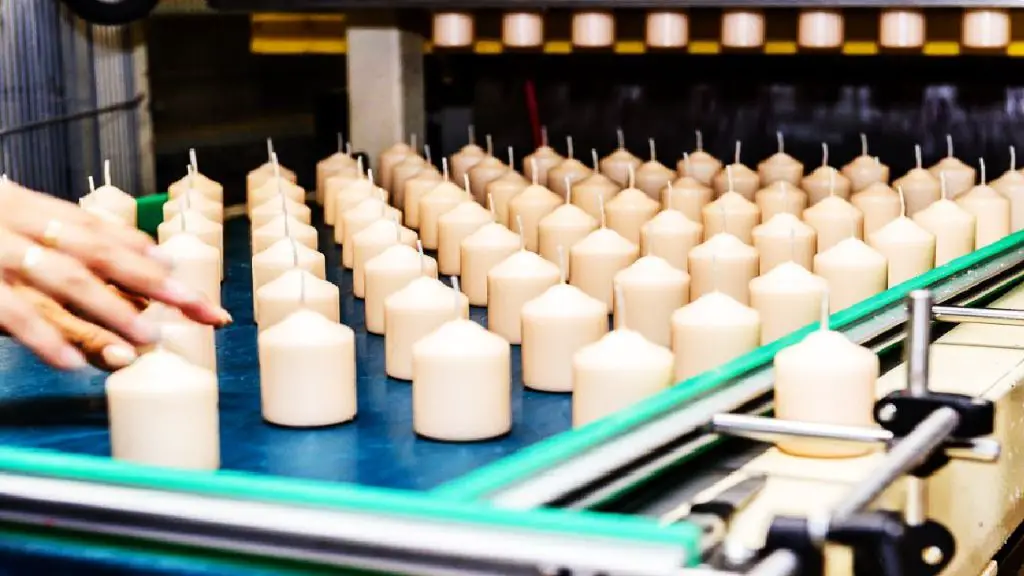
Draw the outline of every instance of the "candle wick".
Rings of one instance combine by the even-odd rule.
[[[648,138],[649,143],[650,161],[655,163],[657,160],[655,142],[655,138]]]
[[[606,213],[604,199],[604,192],[599,190],[598,197],[598,202],[599,214],[600,226],[602,229],[606,228]]]
[[[954,154],[953,151],[953,143],[951,134],[946,134],[947,152],[947,157],[952,158]]]
[[[454,318],[459,319],[461,315],[460,312],[460,295],[461,297],[459,278],[454,275],[450,277],[453,291],[453,304]]]
[[[616,283],[613,288],[614,304],[614,311],[616,322],[615,322],[618,329],[627,330],[628,326],[626,322],[627,318],[625,306],[625,301],[623,288],[620,283]]]
[[[785,153],[783,133],[781,131],[777,131],[776,134],[778,152],[780,155]]]
[[[420,276],[425,276],[425,266],[426,264],[425,259],[425,255],[423,245],[421,240],[417,239],[417,249],[419,258],[420,272]]]
[[[514,149],[511,145],[508,148],[508,164],[509,168],[514,170],[515,163],[514,162]]]
[[[567,159],[573,159],[574,155],[574,150],[573,139],[571,135],[566,137],[567,147]]]
[[[548,147],[548,131],[547,126],[541,126],[541,147]]]
[[[820,329],[827,332],[830,328],[829,324],[830,294],[829,287],[825,284],[822,288],[822,297],[820,313],[821,314],[820,323]]]
[[[690,157],[688,153],[684,151],[683,157],[685,176],[691,176]]]
[[[493,139],[491,134],[485,134],[486,147],[486,151],[488,156],[493,156]]]
[[[822,142],[822,167],[828,167],[828,152],[829,152],[827,143]]]
[[[189,151],[190,164],[192,168],[196,171],[198,171],[197,153],[194,148],[190,148]]]
[[[921,170],[923,164],[922,157],[922,153],[921,148],[919,144],[915,144],[914,148],[916,169]]]
[[[741,150],[742,142],[739,140],[737,140],[735,145],[734,158],[734,164],[740,164],[741,156]]]
[[[1010,156],[1010,172],[1017,170],[1015,168],[1016,161],[1015,146],[1011,145],[1009,148]]]
[[[280,179],[280,167],[276,153],[271,153],[271,161],[272,167],[273,177],[278,180]]]
[[[595,173],[599,173],[599,158],[597,150],[593,147],[591,151],[593,169]]]
[[[289,237],[290,246],[292,251],[293,267],[298,268],[299,266],[299,256],[298,245],[297,241],[293,238]]]
[[[947,188],[945,171],[940,171],[940,196],[943,200],[947,199]]]
[[[666,189],[667,209],[675,209],[674,200],[674,195],[676,191],[670,179],[666,184]]]
[[[470,184],[470,180],[468,172],[464,175],[463,181],[464,179],[463,185],[464,183],[464,189],[466,193],[471,195],[472,193]]]
[[[306,303],[306,275],[303,271],[299,271],[299,302],[302,307],[305,307]]]
[[[624,150],[625,148],[624,136],[624,132],[621,127],[616,129],[616,133],[618,148],[620,150]]]
[[[186,191],[186,195],[193,190],[195,190],[195,170],[191,164],[188,164],[186,170],[187,168],[187,174],[188,190]]]
[[[104,160],[104,186],[111,186],[111,175],[110,160]]]
[[[93,176],[88,176],[88,185],[90,192],[91,193],[95,192],[95,182]],[[4,178],[6,182],[6,174],[4,174]]]
[[[862,156],[868,156],[868,144],[867,137],[865,133],[860,133],[860,137],[862,152]]]
[[[368,168],[366,171],[366,179],[370,182],[371,186],[376,186],[375,181],[373,168]]]
[[[343,133],[339,131],[336,135],[337,143],[336,141],[337,147],[337,152],[341,155],[344,151],[344,137]]]
[[[987,186],[987,180],[986,167],[985,163],[984,158],[979,158],[980,178],[980,182],[981,186]]]
[[[734,185],[732,167],[730,164],[725,167],[726,175],[728,192],[734,192]]]
[[[698,129],[699,130],[695,130],[695,150],[699,152],[703,150],[703,142],[702,131]]]
[[[472,123],[468,125],[467,134],[468,132],[468,145],[475,145],[475,127]]]
[[[525,251],[525,237],[524,232],[523,221],[521,215],[516,215],[516,223],[520,238],[520,251]]]
[[[416,149],[418,148],[417,143],[417,134],[415,133],[411,133],[410,136],[410,147],[415,154]]]
[[[272,138],[267,138],[266,143],[268,157],[268,161],[272,161],[274,154],[274,149],[273,145]]]
[[[424,155],[425,161],[427,165],[432,165],[432,160],[431,149],[428,144],[424,144],[423,148],[424,150]]]
[[[345,153],[346,155],[351,157],[352,155],[352,146],[351,142],[346,142],[345,145]],[[361,162],[361,157],[359,159]],[[360,171],[361,173],[361,168]]]
[[[530,159],[531,167],[532,185],[537,186],[539,182],[539,171],[536,158],[535,157]]]
[[[557,251],[558,263],[560,275],[560,284],[565,284],[567,280],[565,250],[562,244],[557,245]]]
[[[900,213],[902,218],[906,218],[906,205],[904,192],[902,186],[897,186],[897,192],[899,197],[900,203]]]
[[[571,179],[569,175],[566,175],[565,180],[565,186],[566,190],[565,197],[565,204],[570,206],[571,202]]]
[[[487,193],[488,203],[488,208],[490,212],[492,222],[496,221],[496,211],[494,203],[494,198],[492,193]]]
[[[629,189],[635,189],[635,171],[631,163],[627,167]]]
[[[442,174],[444,182],[449,182],[450,180],[449,167],[447,158],[443,156],[442,161]]]

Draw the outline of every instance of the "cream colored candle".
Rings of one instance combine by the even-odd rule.
[[[902,201],[899,194],[887,185],[881,182],[876,182],[853,194],[850,199],[850,203],[863,213],[863,236],[867,237],[901,215],[902,207]]]
[[[260,187],[254,190],[248,199],[248,209],[250,213],[257,207],[272,199],[275,199],[283,195],[297,203],[305,203],[306,192],[303,188],[290,182],[282,177],[276,176]]]
[[[843,44],[844,36],[844,18],[841,10],[816,8],[812,9],[805,8],[798,13],[798,45],[805,48],[822,50],[839,48]]]
[[[132,364],[108,376],[105,385],[112,458],[145,465],[204,470],[216,470],[220,466],[218,392],[216,374],[197,366],[166,350],[158,349],[143,355]]]
[[[689,177],[706,186],[711,186],[714,178],[722,169],[722,162],[703,150],[703,139],[701,130],[695,130],[696,147],[692,153],[684,154],[684,158],[677,163],[677,171],[681,177]]]
[[[364,200],[344,213],[342,220],[344,232],[342,247],[342,266],[351,269],[354,265],[354,236],[378,220],[391,220],[400,219],[401,213],[397,210],[387,205],[381,197],[372,197]]]
[[[397,219],[378,219],[363,229],[352,237],[353,253],[352,279],[353,295],[358,298],[363,298],[365,294],[365,266],[366,262],[383,252],[388,248],[396,244],[402,244],[412,247],[416,246],[418,238],[415,232],[398,224]]]
[[[713,190],[688,176],[683,176],[666,186],[662,198],[662,208],[677,210],[694,222],[702,222],[702,209],[712,200]],[[683,159],[688,162],[688,157]]]
[[[624,409],[669,387],[672,383],[673,355],[668,349],[646,340],[639,332],[626,328],[620,328],[610,332],[596,342],[581,349],[573,356],[573,427],[579,427]]]
[[[817,231],[790,213],[780,213],[763,224],[757,226],[752,230],[753,245],[759,253],[759,272],[762,276],[781,264],[791,261],[809,270],[813,267],[813,259],[817,249]]]
[[[561,283],[547,289],[544,293],[524,304],[522,310],[522,383],[532,389],[550,392],[568,392],[573,390],[572,363],[573,355],[583,347],[598,340],[608,332],[607,310],[604,303],[593,298],[577,288],[565,283],[566,267],[562,250]]]
[[[962,41],[964,46],[968,48],[987,50],[1004,48],[1010,44],[1012,25],[1010,11],[1005,9],[986,8],[965,9],[962,19]]]
[[[318,278],[325,279],[326,273],[325,258],[323,254],[304,246],[291,238],[285,238],[277,242],[262,252],[252,257],[253,291],[254,299],[260,288],[292,268],[298,268],[308,271]]]
[[[827,281],[795,262],[790,261],[781,263],[762,275],[752,280],[750,284],[751,306],[760,314],[760,343],[765,344],[772,342],[816,321],[820,314],[827,287]]]
[[[441,216],[438,221],[438,264],[440,273],[448,276],[461,274],[461,245],[464,239],[486,224],[493,221],[491,212],[472,200],[466,200]]]
[[[429,172],[434,170],[427,159],[430,155],[429,146],[424,146],[425,154],[426,158],[417,154],[411,154],[392,168],[391,183],[392,188],[391,201],[395,207],[401,208],[405,206],[404,198],[406,183],[423,171]]]
[[[852,192],[856,193],[866,189],[870,186],[877,184],[886,184],[889,179],[889,167],[881,162],[877,157],[869,156],[867,137],[864,133],[860,133],[861,145],[861,154],[842,167],[842,173],[850,182]]]
[[[647,255],[636,260],[633,264],[617,273],[614,278],[613,286],[622,292],[623,298],[615,301],[615,306],[622,305],[622,309],[617,308],[613,310],[614,320],[616,329],[625,328],[624,319],[629,318],[629,328],[638,332],[648,340],[656,344],[666,347],[671,346],[671,328],[670,317],[674,311],[689,302],[689,288],[690,280],[687,273],[674,267],[663,259],[656,256]]]
[[[275,177],[276,174],[292,183],[296,182],[297,178],[295,173],[279,163],[273,148],[272,140],[268,137],[267,144],[268,159],[265,163],[248,173],[246,179],[246,187],[247,199],[254,190],[261,187],[269,180]]]
[[[798,217],[802,215],[808,204],[808,198],[807,194],[795,186],[784,180],[779,180],[755,192],[754,200],[761,212],[761,222],[768,222],[776,215],[782,213],[788,213]]]
[[[774,359],[775,380],[774,393],[775,417],[783,420],[863,427],[875,426],[873,415],[877,382],[880,371],[879,360],[873,351],[850,342],[843,334],[828,329],[827,313],[823,313],[821,327],[804,338],[801,342],[780,351]],[[830,442],[817,440],[793,439],[778,443],[778,448],[788,454],[801,457],[832,458],[861,456],[873,450],[869,445],[847,442]]]
[[[748,244],[752,243],[752,230],[760,222],[760,211],[756,204],[748,200],[743,196],[730,189],[716,200],[706,205],[702,210],[702,216],[705,238],[708,239],[720,233],[727,233],[731,234]],[[726,172],[731,172],[733,168],[729,165]]]
[[[949,199],[944,171],[940,176],[940,185],[943,191],[941,199],[933,203],[913,216],[913,220],[936,237],[935,266],[941,266],[957,258],[973,251],[976,243],[976,217]]]
[[[828,147],[827,143],[822,143],[822,165],[802,179],[800,186],[808,195],[808,204],[812,206],[830,196],[837,196],[842,199],[849,198],[851,186],[849,179],[828,164]]]
[[[190,149],[189,153],[191,173],[169,185],[168,190],[168,195],[170,199],[174,199],[188,190],[193,189],[198,191],[210,200],[223,204],[223,186],[218,182],[211,179],[199,171],[195,149]]]
[[[368,332],[375,334],[384,334],[386,325],[385,318],[385,303],[390,296],[421,276],[437,279],[438,265],[434,259],[422,253],[422,245],[416,250],[404,244],[394,244],[380,254],[365,263],[365,325]]]
[[[520,249],[521,237],[499,223],[493,222],[483,226],[464,239],[461,246],[461,286],[473,306],[486,306],[488,302],[487,286],[488,282],[487,277],[490,270]]]
[[[368,179],[364,173],[362,161],[362,157],[358,157],[356,166],[343,169],[342,170],[327,178],[325,185],[324,200],[323,210],[325,222],[329,225],[335,225],[337,217],[337,199],[341,192],[357,182]]]
[[[936,237],[904,214],[891,221],[868,237],[869,245],[886,257],[888,264],[888,287],[890,288],[926,272],[932,268],[935,260]]]
[[[425,248],[433,250],[438,248],[438,231],[440,218],[446,213],[465,201],[472,198],[469,192],[469,188],[463,189],[449,181],[445,181],[424,195],[419,202],[420,220],[420,237]],[[467,175],[463,182],[468,182],[471,176]]]
[[[192,189],[183,193],[176,198],[168,200],[162,207],[163,219],[167,220],[172,218],[177,214],[185,210],[193,210],[200,213],[206,218],[214,222],[223,223],[223,206],[219,203],[209,199],[196,190]]]
[[[509,222],[515,222],[524,238],[526,249],[536,253],[539,249],[539,225],[542,219],[550,214],[563,203],[562,198],[547,188],[533,183],[509,201],[508,206]]]
[[[614,276],[620,271],[631,265],[639,256],[638,246],[606,226],[606,220],[602,217],[599,221],[601,226],[575,245],[570,250],[570,280],[571,284],[604,303],[610,313],[612,308]],[[601,211],[604,216],[604,207],[602,203]]]
[[[175,236],[182,234],[192,235],[201,241],[217,250],[219,260],[218,271],[219,279],[223,277],[223,225],[207,220],[199,213],[187,210],[180,213],[173,218],[158,225],[157,230],[158,243],[163,244]]]
[[[573,45],[585,48],[600,48],[612,46],[615,39],[615,16],[609,11],[590,10],[572,13],[571,38]]]
[[[468,128],[468,143],[457,152],[452,155],[450,163],[451,177],[455,182],[462,182],[468,173],[469,169],[486,157],[487,153],[475,143],[475,130],[472,124]]]
[[[863,213],[849,202],[838,196],[833,195],[826,198],[804,211],[803,220],[817,231],[817,252],[824,252],[844,239],[851,236],[858,238],[863,238]]]
[[[745,49],[751,49],[761,47],[765,42],[766,27],[765,16],[762,11],[754,9],[727,9],[722,13],[720,38],[723,46],[728,48]]]
[[[419,202],[424,195],[437,186],[443,181],[442,173],[436,170],[423,170],[414,177],[406,181],[404,192],[402,211],[404,215],[403,225],[415,230],[419,230]],[[442,159],[443,164],[447,166],[447,159]]]
[[[410,143],[398,142],[382,152],[378,158],[377,169],[380,176],[380,186],[391,192],[391,176],[393,168],[407,157],[416,153],[417,147],[415,134],[409,135]]]
[[[737,140],[735,147],[734,162],[718,173],[713,180],[713,187],[718,197],[728,192],[735,192],[748,200],[752,200],[756,191],[760,188],[760,180],[758,174],[740,162],[741,154],[741,142]]]
[[[258,254],[282,238],[293,238],[300,243],[312,249],[318,249],[318,234],[316,228],[300,221],[291,216],[280,215],[252,232],[252,254]]]
[[[137,226],[137,201],[133,196],[111,184],[110,160],[104,160],[104,181],[102,186],[95,188],[90,176],[90,193],[84,196],[81,202],[86,205],[98,207],[104,209],[117,217],[133,228]]]
[[[675,171],[670,169],[657,160],[655,142],[653,138],[649,140],[650,160],[637,167],[634,175],[635,187],[643,191],[653,200],[660,201],[664,190],[676,176]]]
[[[351,155],[350,145],[347,150],[342,134],[337,134],[337,150],[329,156],[320,160],[316,165],[316,186],[315,193],[316,202],[321,205],[325,204],[326,183],[327,179],[342,171],[356,166],[356,161]]]
[[[566,177],[573,184],[589,176],[594,172],[578,160],[574,158],[573,140],[571,136],[566,137],[567,145],[567,154],[565,160],[548,170],[548,184],[551,190],[560,196],[564,195],[566,191],[564,188]]]
[[[689,16],[685,11],[665,10],[655,10],[647,12],[645,26],[645,41],[648,46],[659,49],[680,48],[685,47],[689,40]]]
[[[221,253],[215,248],[203,242],[193,234],[178,234],[161,243],[158,248],[161,254],[174,264],[169,276],[188,287],[201,293],[213,304],[217,306],[221,305]]]
[[[981,179],[979,184],[960,196],[956,201],[959,206],[975,216],[976,222],[975,249],[979,249],[1000,240],[1010,234],[1011,226],[1011,205],[1009,200],[987,184],[984,159],[979,159]]]
[[[125,226],[129,225],[122,218],[97,205],[91,205],[84,202],[84,198],[79,198],[79,206],[86,212],[95,216],[104,222]]]
[[[1016,169],[1016,155],[1014,146],[1010,146],[1010,166],[1008,171],[991,183],[991,186],[1010,201],[1011,213],[1011,232],[1016,232],[1024,229],[1024,175]]]
[[[923,10],[900,7],[886,9],[881,12],[879,24],[879,44],[885,48],[908,49],[921,48],[925,41],[926,19]]]
[[[404,380],[413,380],[413,345],[448,321],[453,317],[453,296],[459,299],[459,313],[462,318],[468,318],[469,312],[468,299],[440,281],[426,276],[421,276],[410,282],[404,287],[385,299],[385,370],[387,375],[393,378]]]
[[[628,187],[620,192],[613,198],[604,203],[608,227],[633,244],[638,244],[640,240],[640,231],[643,225],[657,214],[661,207],[659,202],[653,199],[643,191],[635,187],[635,181],[631,167],[628,178]]]
[[[469,189],[473,197],[479,204],[486,204],[486,185],[490,182],[500,177],[511,168],[493,155],[493,148],[491,136],[487,134],[487,151],[488,155],[469,169],[468,174],[470,185]]]
[[[829,249],[814,256],[813,272],[828,282],[830,311],[835,312],[844,309],[885,290],[887,286],[887,261],[884,255],[857,238],[849,237]]]
[[[305,309],[312,311],[335,323],[340,322],[340,295],[338,286],[331,282],[318,278],[306,270],[293,267],[258,289],[256,295],[258,312],[256,322],[260,332],[274,326],[298,310]]]
[[[560,272],[558,266],[523,248],[490,269],[487,276],[487,295],[488,329],[514,344],[521,343],[521,311],[525,303],[539,296],[559,282]]]
[[[600,160],[599,164],[600,172],[621,186],[625,186],[632,181],[630,174],[631,169],[634,173],[641,166],[642,161],[626,149],[623,130],[620,128],[616,130],[617,143],[618,145],[614,151]]]
[[[732,234],[720,233],[692,249],[688,258],[688,270],[691,277],[690,300],[696,300],[707,293],[719,291],[746,305],[749,301],[749,282],[758,275],[759,257],[756,249],[740,240]]]
[[[386,190],[377,186],[374,182],[372,170],[367,170],[367,178],[358,178],[341,188],[334,194],[333,207],[330,211],[333,215],[333,221],[327,222],[335,227],[334,234],[335,242],[342,245],[345,237],[344,230],[344,214],[368,198],[378,198],[387,204],[388,194]],[[325,220],[329,208],[325,207]]]
[[[689,251],[701,242],[703,237],[703,226],[691,220],[677,210],[667,209],[660,212],[642,226],[640,237],[640,253],[661,258],[676,268],[683,271],[687,271],[687,259]]]
[[[778,149],[776,153],[758,164],[757,170],[761,185],[766,187],[777,182],[784,182],[797,187],[803,176],[804,168],[803,164],[785,152],[782,131],[776,133]]]
[[[355,419],[357,411],[356,350],[354,330],[310,310],[299,309],[258,336],[258,349],[260,372],[261,410],[264,420],[277,425],[293,427],[315,427],[339,424]]]
[[[306,224],[311,224],[311,210],[307,205],[300,203],[283,196],[269,199],[262,204],[254,208],[250,216],[251,226],[255,229],[263,226],[275,218],[281,215],[286,214]]]
[[[535,173],[538,184],[548,186],[548,172],[553,168],[562,162],[564,158],[548,145],[548,134],[546,126],[541,128],[542,141],[541,145],[532,153],[523,159],[523,170],[527,181],[533,181]]]
[[[947,155],[927,170],[936,178],[940,178],[940,174],[945,174],[946,190],[944,197],[954,199],[970,189],[975,185],[976,173],[974,168],[964,163],[953,155],[952,135],[946,134]]]
[[[711,291],[702,295],[689,304],[673,312],[671,316],[672,348],[674,352],[674,381],[683,381],[709,370],[716,368],[758,347],[760,339],[761,322],[758,312],[721,291]]]
[[[509,202],[529,186],[531,182],[514,170],[508,170],[505,174],[487,184],[485,188],[487,195],[488,202],[494,211],[496,221],[506,226],[514,226],[509,219]]]
[[[416,343],[413,348],[413,377],[412,381],[413,427],[417,434],[437,440],[452,442],[463,442],[485,440],[509,433],[512,424],[511,389],[511,350],[508,342],[471,321],[459,319],[449,321]]]
[[[160,342],[158,347],[175,354],[194,365],[210,371],[216,375],[217,369],[217,360],[214,330],[212,326],[197,323],[187,318],[177,309],[155,302],[149,305],[139,316],[159,328],[160,334]],[[157,347],[147,347],[139,350],[144,353]]]
[[[921,147],[915,144],[915,153],[916,167],[893,183],[893,189],[902,189],[907,208],[908,217],[912,217],[922,210],[941,198],[939,177],[922,167]]]
[[[567,181],[563,182],[564,194],[571,188],[571,195],[573,203],[582,209],[594,219],[600,219],[600,204],[609,202],[622,188],[598,170],[599,162],[597,150],[591,149],[594,171],[588,176],[575,182]]]
[[[567,251],[575,244],[583,239],[598,227],[598,221],[582,209],[572,203],[572,191],[570,186],[570,190],[563,204],[542,218],[538,225],[539,254],[544,258],[553,262],[558,262],[560,249]]]

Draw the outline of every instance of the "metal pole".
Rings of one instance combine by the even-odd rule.
[[[893,439],[893,434],[885,429],[825,424],[812,422],[793,421],[739,414],[724,413],[713,416],[711,422],[712,432],[770,442],[775,442],[794,437],[842,441],[871,444],[883,444]]]
[[[934,306],[931,311],[935,319],[942,322],[957,323],[975,323],[1020,326],[1024,325],[1024,311],[1019,310],[992,308],[973,308],[949,306]]]
[[[928,393],[929,371],[929,349],[931,342],[932,300],[931,292],[925,290],[914,290],[908,296],[909,320],[907,326],[907,336],[906,351],[908,390],[912,396],[923,396]]]

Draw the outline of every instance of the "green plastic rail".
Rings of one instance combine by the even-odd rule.
[[[163,220],[163,205],[168,201],[168,196],[166,193],[143,196],[137,199],[137,225],[139,229],[149,234],[155,238],[157,233],[157,227]]]

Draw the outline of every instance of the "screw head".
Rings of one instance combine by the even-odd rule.
[[[885,404],[879,409],[878,414],[878,419],[883,422],[890,422],[896,415],[897,409],[895,405],[891,404]]]

